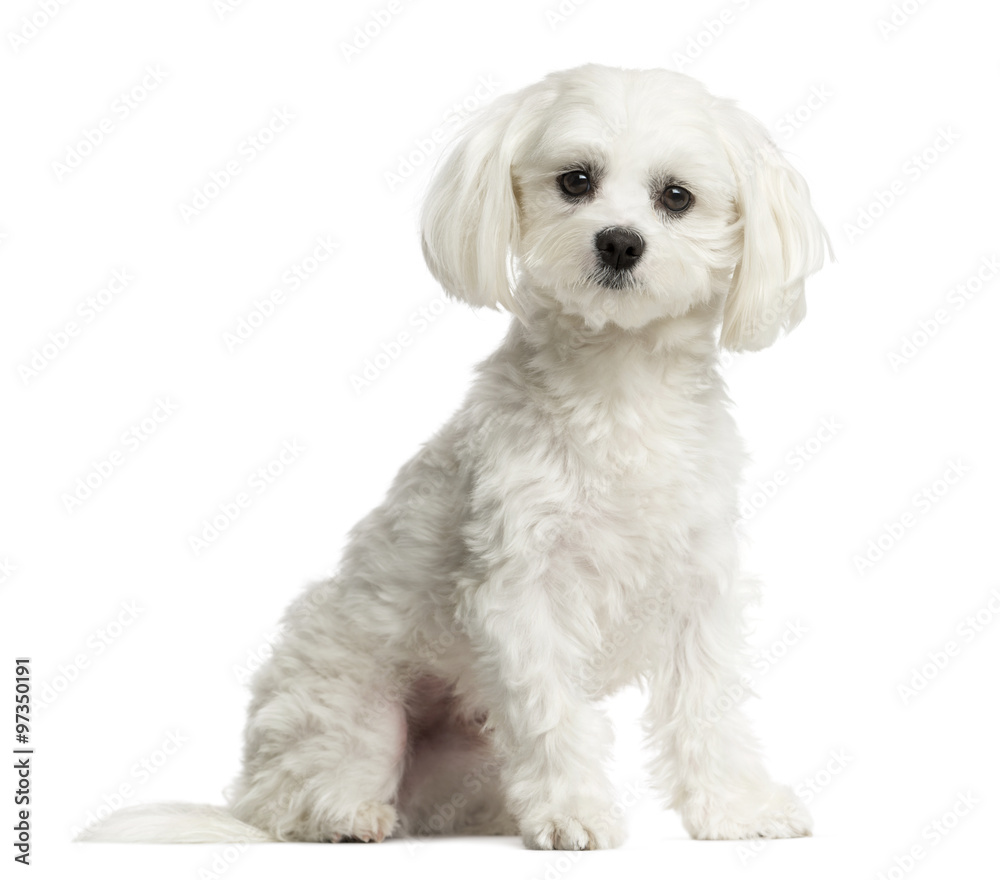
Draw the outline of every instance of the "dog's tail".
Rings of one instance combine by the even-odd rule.
[[[117,810],[106,819],[80,833],[76,840],[82,842],[167,843],[216,843],[271,842],[277,839],[258,828],[236,819],[227,808],[218,806],[180,803],[168,803],[130,806]]]

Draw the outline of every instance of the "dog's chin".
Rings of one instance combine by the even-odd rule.
[[[591,330],[607,330],[615,328],[633,331],[665,316],[668,310],[663,300],[631,273],[600,275],[596,273],[579,280],[575,284],[554,286],[548,289],[548,297],[554,300],[559,311],[580,320]]]
[[[523,274],[521,295],[527,302],[533,299],[546,310],[561,314],[581,322],[591,332],[618,329],[632,332],[667,318],[677,317],[691,308],[700,297],[675,291],[653,282],[641,272],[631,271],[617,272],[601,267],[589,269],[583,274],[573,275],[558,272],[555,266],[534,265]]]

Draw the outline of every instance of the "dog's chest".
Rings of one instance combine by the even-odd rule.
[[[661,578],[668,565],[682,557],[689,533],[717,514],[719,503],[715,496],[719,476],[704,447],[713,442],[714,429],[705,407],[681,397],[673,401],[660,399],[654,404],[620,401],[603,412],[576,413],[554,428],[551,441],[562,448],[555,454],[564,461],[549,490],[540,492],[540,522],[550,544],[546,550],[570,566],[582,589],[590,588],[593,602],[602,600],[611,584],[625,596],[641,596],[650,582]]]
[[[554,552],[566,556],[580,603],[588,608],[589,626],[597,628],[592,641],[593,677],[599,691],[628,681],[663,637],[662,620],[690,587],[691,553],[699,535],[731,520],[741,458],[738,440],[720,387],[695,388],[691,385],[662,383],[642,389],[648,394],[632,394],[574,414],[562,425],[569,463],[565,473],[576,480]]]
[[[597,393],[579,396],[578,402],[556,417],[556,435],[564,438],[570,462],[569,474],[579,474],[578,500],[581,514],[598,526],[602,522],[615,531],[639,535],[648,529],[658,533],[672,523],[691,520],[696,510],[704,508],[704,501],[732,463],[728,460],[736,439],[720,384],[679,368],[675,373],[635,369],[627,380],[620,379]]]

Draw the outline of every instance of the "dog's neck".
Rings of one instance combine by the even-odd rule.
[[[716,418],[717,406],[725,406],[725,390],[717,368],[719,309],[707,307],[633,331],[610,326],[589,330],[582,321],[559,313],[533,313],[524,320],[514,319],[504,344],[482,367],[482,381],[493,388],[479,388],[490,397],[518,405],[527,400],[543,401],[542,410],[552,415],[559,435],[613,472],[640,473],[653,465],[652,448],[660,443],[653,438],[671,437],[678,423],[702,425]]]
[[[608,326],[598,330],[587,328],[583,322],[560,313],[533,314],[524,320],[514,319],[504,344],[482,367],[482,381],[492,388],[481,388],[489,397],[517,405],[534,399],[553,420],[557,435],[572,448],[584,453],[588,461],[598,461],[603,473],[646,475],[663,471],[665,458],[662,450],[681,423],[705,431],[727,399],[717,367],[718,308],[705,308],[634,331]]]
[[[581,317],[553,308],[540,308],[522,320],[513,321],[507,344],[516,346],[529,356],[523,362],[535,371],[536,382],[555,390],[561,387],[566,394],[577,399],[590,398],[593,391],[604,395],[654,389],[658,384],[672,385],[686,381],[701,384],[708,378],[715,376],[718,356],[719,303],[712,302],[695,308],[681,316],[658,319],[639,328],[627,329],[609,323],[599,328],[590,327]]]

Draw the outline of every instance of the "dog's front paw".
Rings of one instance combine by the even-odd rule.
[[[619,821],[613,818],[609,812],[574,810],[572,814],[555,813],[550,816],[533,820],[522,820],[520,824],[521,832],[525,844],[529,849],[548,850],[589,850],[613,848],[619,846],[624,838],[624,831]]]
[[[812,819],[806,808],[789,787],[775,786],[756,797],[747,796],[737,800],[720,800],[709,797],[690,799],[682,809],[683,825],[693,838],[703,840],[728,840],[762,838],[787,838],[812,836]]]

